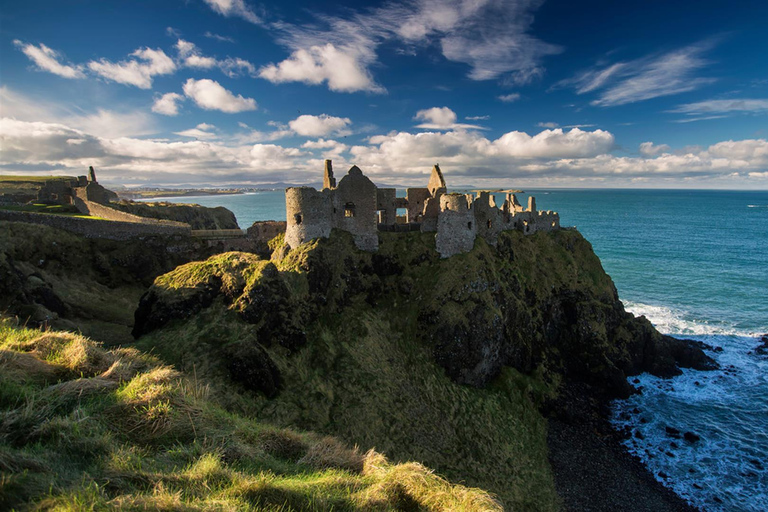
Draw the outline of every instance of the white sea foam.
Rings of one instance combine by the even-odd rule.
[[[751,205],[746,205],[750,208],[768,208],[768,205],[755,205],[749,204]]]
[[[638,456],[659,480],[701,509],[717,511],[733,510],[756,511],[768,510],[768,447],[768,419],[764,413],[768,408],[768,398],[754,391],[768,388],[768,360],[749,352],[759,343],[756,338],[720,335],[694,336],[694,338],[723,348],[722,352],[710,352],[722,369],[708,372],[684,370],[682,375],[673,379],[662,379],[646,374],[631,378],[630,382],[642,389],[642,393],[615,403],[613,421],[618,428],[629,428],[633,434],[625,443],[630,452]],[[702,438],[695,443],[671,436],[666,430],[667,426],[686,432],[694,432]]]
[[[695,318],[692,314],[682,310],[678,310],[663,306],[652,305],[630,301],[623,301],[626,310],[638,316],[643,315],[662,333],[673,335],[694,335],[698,336],[715,335],[725,335],[747,337],[755,337],[758,333],[740,329],[727,322],[711,322],[707,320]]]

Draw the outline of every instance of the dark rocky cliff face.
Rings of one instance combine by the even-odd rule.
[[[413,317],[414,342],[430,345],[435,360],[455,382],[483,388],[507,365],[528,374],[541,365],[569,380],[585,382],[607,397],[627,397],[632,391],[627,376],[647,371],[665,378],[680,373],[679,367],[710,369],[715,366],[696,343],[660,335],[644,317],[636,318],[625,311],[614,286],[588,242],[575,229],[525,236],[515,232],[503,233],[496,249],[479,240],[472,252],[440,260],[427,234],[383,235],[380,251],[372,254],[355,250],[349,238],[338,232],[331,239],[312,242],[275,260],[280,273],[262,273],[262,285],[251,285],[233,293],[220,284],[230,270],[222,267],[218,275],[186,285],[183,300],[159,282],[146,294],[136,315],[135,336],[147,333],[171,319],[186,316],[210,304],[216,295],[226,296],[243,321],[260,325],[259,342],[268,347],[271,338],[294,339],[319,317],[340,312],[364,302],[365,306]],[[290,289],[302,291],[291,294],[285,285],[276,286],[280,279],[295,283]],[[304,341],[290,344],[296,349]],[[183,305],[194,304],[193,311]]]

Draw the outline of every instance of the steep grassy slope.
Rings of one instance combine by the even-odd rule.
[[[350,449],[334,438],[276,428],[227,412],[209,398],[210,390],[193,376],[189,377],[134,349],[104,350],[95,343],[78,335],[20,328],[6,319],[0,321],[0,510],[252,510],[256,511],[333,510],[439,510],[494,511],[502,509],[487,492],[451,484],[417,463],[391,464],[378,452]]]
[[[547,458],[545,422],[539,411],[563,381],[578,381],[607,396],[626,396],[630,389],[625,376],[644,370],[668,376],[678,371],[677,363],[705,368],[711,362],[694,346],[659,335],[645,319],[637,319],[625,312],[612,283],[586,240],[574,229],[528,236],[505,231],[494,249],[479,238],[472,252],[443,260],[437,256],[432,234],[382,234],[379,252],[372,254],[356,250],[348,233],[334,232],[330,239],[316,240],[289,252],[284,246],[276,250],[270,263],[242,253],[230,253],[183,266],[157,279],[137,310],[134,331],[142,346],[223,389],[216,397],[229,408],[260,416],[280,426],[296,426],[339,436],[366,449],[374,446],[396,460],[418,460],[448,476],[494,492],[508,508],[548,510],[558,508]]]
[[[188,239],[174,239],[155,237],[123,242],[100,239],[89,239],[46,226],[12,222],[0,222],[0,313],[14,314],[30,325],[50,325],[58,329],[77,330],[111,344],[131,342],[130,329],[133,323],[133,313],[140,297],[156,276],[168,271],[183,263],[209,255],[208,249],[198,242]]]

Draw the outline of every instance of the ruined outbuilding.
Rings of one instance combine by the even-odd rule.
[[[493,195],[489,192],[479,192],[475,195],[447,192],[446,182],[438,165],[433,168],[426,188],[407,188],[405,197],[397,197],[395,188],[379,188],[354,165],[336,186],[331,160],[326,160],[322,191],[309,187],[291,187],[286,189],[286,205],[287,223],[285,241],[292,248],[315,238],[328,237],[332,229],[340,229],[351,233],[358,248],[375,252],[378,248],[378,231],[416,231],[436,233],[436,247],[442,258],[471,250],[477,236],[481,236],[490,244],[495,246],[500,232],[507,230],[518,230],[527,235],[540,231],[548,231],[560,229],[559,213],[548,211],[537,211],[534,197],[529,197],[527,209],[521,205],[514,194],[508,193],[501,207],[497,206]],[[404,210],[405,215],[399,216],[397,210]]]
[[[95,171],[91,165],[88,176],[79,176],[75,179],[67,180],[47,180],[38,192],[37,201],[50,204],[76,204],[76,198],[102,204],[107,204],[112,201],[117,201],[118,197],[116,193],[105,188],[97,182]]]

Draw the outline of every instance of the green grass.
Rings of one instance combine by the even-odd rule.
[[[108,220],[99,217],[81,214],[74,205],[53,205],[38,203],[32,203],[34,204],[16,205],[4,205],[0,206],[0,209],[5,210],[57,215],[98,220]]]
[[[0,175],[0,183],[12,182],[17,183],[43,183],[47,181],[64,181],[75,180],[75,177],[67,176],[44,176],[22,175]]]
[[[0,510],[252,510],[256,511],[333,510],[426,510],[465,511],[502,510],[498,503],[486,492],[448,482],[417,462],[393,464],[380,453],[351,448],[332,437],[276,427],[222,409],[212,398],[211,389],[193,375],[187,376],[134,349],[105,350],[87,338],[69,333],[45,332],[22,328],[5,319],[0,322]]]
[[[275,262],[295,304],[321,300],[313,321],[304,324],[308,342],[296,351],[260,338],[261,322],[249,325],[238,316],[237,294],[247,295],[240,284],[234,297],[223,295],[210,306],[188,320],[177,320],[139,340],[139,345],[210,384],[212,396],[229,410],[260,417],[279,427],[291,426],[337,436],[366,450],[374,447],[396,461],[416,460],[457,481],[492,491],[511,510],[555,510],[560,507],[547,457],[546,422],[539,412],[539,405],[555,391],[559,377],[541,366],[527,375],[508,367],[484,389],[457,384],[435,363],[430,338],[418,316],[438,304],[433,313],[445,321],[466,321],[467,300],[474,293],[467,283],[497,281],[500,274],[515,273],[531,289],[544,295],[554,283],[589,281],[597,294],[610,291],[612,283],[591,274],[592,261],[577,262],[581,253],[561,250],[570,243],[579,244],[580,234],[563,240],[546,235],[530,237],[509,233],[521,253],[513,265],[496,260],[494,249],[480,241],[472,253],[441,260],[434,249],[434,234],[384,234],[377,256],[402,269],[398,275],[380,277],[365,269],[373,264],[373,255],[354,250],[348,235],[335,232],[331,239],[307,243]],[[274,399],[246,391],[231,381],[226,364],[240,344],[262,343],[281,374],[283,387]],[[229,254],[186,265],[156,280],[154,289],[163,294],[185,294],[224,269],[223,262],[230,262],[225,274],[234,282],[242,283],[248,271],[246,255]],[[328,284],[309,284],[309,275],[328,276]],[[255,282],[265,262],[250,262]],[[309,293],[313,286],[321,288],[322,300]],[[540,264],[551,267],[545,272],[530,272]],[[480,293],[484,301],[492,291]]]

